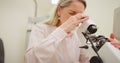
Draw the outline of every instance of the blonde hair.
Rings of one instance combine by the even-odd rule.
[[[57,14],[57,8],[59,7],[63,8],[69,6],[71,2],[76,1],[78,1],[84,4],[84,5],[86,9],[86,1],[84,0],[59,0],[59,2],[55,9],[53,14],[47,22],[44,22],[49,25],[57,26],[57,25],[59,22],[59,16]]]

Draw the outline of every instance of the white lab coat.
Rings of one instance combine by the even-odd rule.
[[[54,26],[43,24],[36,24],[32,29],[32,31],[30,37],[29,44],[25,54],[25,59],[26,63],[89,63],[88,58],[85,54],[83,50],[82,52],[82,49],[78,48],[81,46],[81,43],[76,32],[74,31],[73,31],[69,34],[68,34],[60,28],[58,26],[58,28]]]

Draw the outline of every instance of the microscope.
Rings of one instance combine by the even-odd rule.
[[[84,37],[86,41],[85,40],[85,45],[84,46],[80,46],[80,48],[90,49],[90,48],[94,51],[95,55],[94,53],[93,55],[90,59],[90,63],[120,63],[120,50],[119,50],[112,45],[110,43],[109,39],[102,35],[98,35],[98,36],[94,34],[97,32],[97,26],[92,22],[94,21],[90,20],[85,22],[84,22],[81,24],[79,29],[77,30],[81,31],[77,33],[79,34],[79,33],[83,34],[80,36],[84,36]]]

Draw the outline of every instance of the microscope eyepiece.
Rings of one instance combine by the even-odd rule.
[[[93,24],[90,24],[87,29],[87,30],[90,34],[94,34],[97,30],[97,26]]]

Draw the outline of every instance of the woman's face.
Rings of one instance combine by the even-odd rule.
[[[58,8],[58,12],[57,10],[58,16],[60,16],[60,24],[59,22],[60,25],[64,23],[68,18],[78,13],[83,13],[85,8],[83,3],[77,1],[73,2],[67,7],[63,8]]]

